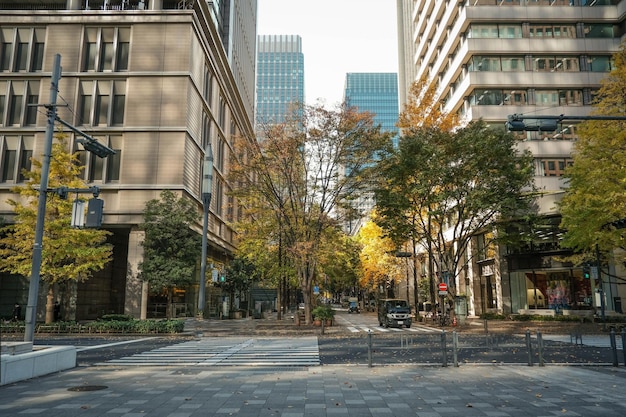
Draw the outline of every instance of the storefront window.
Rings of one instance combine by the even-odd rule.
[[[587,309],[592,307],[592,293],[589,279],[583,279],[581,270],[576,272],[567,270],[568,271],[547,271],[525,272],[526,290],[526,305],[531,309],[552,309],[558,312],[567,309]]]

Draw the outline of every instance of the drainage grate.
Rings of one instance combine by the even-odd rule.
[[[83,385],[85,386],[81,386],[71,387],[66,390],[70,391],[75,392],[94,391],[103,390],[108,388],[108,386],[98,385]]]

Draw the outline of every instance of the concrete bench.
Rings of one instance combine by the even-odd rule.
[[[555,316],[556,314],[555,310],[549,309],[519,309],[518,313],[520,314],[527,315],[531,315],[550,316]]]

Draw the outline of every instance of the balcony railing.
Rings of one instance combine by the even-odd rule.
[[[604,6],[617,5],[621,0],[465,0],[465,6],[487,6],[485,5],[494,6],[492,5],[501,6],[579,6],[583,7]]]
[[[80,3],[80,10],[108,10],[115,11],[138,10],[148,10],[150,5],[151,0],[82,0]],[[0,10],[68,10],[70,1],[66,0],[13,0],[0,1]],[[195,0],[163,0],[161,9],[166,10],[189,9],[193,8]]]

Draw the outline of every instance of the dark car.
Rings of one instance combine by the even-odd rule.
[[[380,299],[378,305],[378,319],[380,326],[389,327],[400,327],[404,326],[410,329],[412,322],[412,317],[410,307],[405,299]]]

